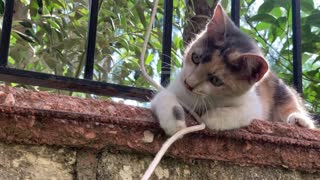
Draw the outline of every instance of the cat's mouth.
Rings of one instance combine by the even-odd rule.
[[[185,88],[192,92],[194,88],[195,87],[190,86],[187,82],[185,78],[184,82],[184,86],[187,87]]]
[[[192,86],[188,84],[186,80],[184,80],[184,85],[188,91],[189,92],[192,94],[203,97],[206,97],[206,94],[205,93],[200,91],[196,89],[194,88],[196,87],[192,87]]]

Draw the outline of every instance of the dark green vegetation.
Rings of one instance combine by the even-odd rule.
[[[16,0],[16,3],[9,61],[10,67],[47,73],[82,78],[85,53],[85,40],[87,35],[88,17],[88,0]],[[153,1],[131,0],[105,0],[100,2],[100,10],[98,22],[98,34],[96,48],[94,80],[126,85],[151,88],[149,84],[141,78],[138,64],[138,60],[143,42],[144,33],[149,21]],[[249,34],[258,41],[274,69],[282,79],[291,84],[292,80],[292,55],[291,0],[267,0],[263,1],[253,0],[241,0],[241,26],[243,31]],[[309,110],[320,113],[320,55],[320,9],[319,5],[315,4],[316,0],[302,0],[301,5],[302,40],[303,62],[304,96],[308,104]],[[190,0],[187,6],[180,0],[174,0],[174,27],[172,72],[181,66],[181,58],[184,48],[183,31],[185,27],[190,27],[190,19],[196,15],[200,18],[208,18],[211,8],[204,4],[202,11],[207,11],[206,17],[195,12],[200,0],[195,4]],[[148,71],[154,78],[159,79],[162,32],[163,8],[163,0],[160,0],[160,6],[154,26],[146,58],[146,63],[148,67]],[[230,2],[223,0],[222,5],[230,12]],[[0,14],[3,15],[3,2],[0,0]],[[212,5],[214,0],[201,0]]]

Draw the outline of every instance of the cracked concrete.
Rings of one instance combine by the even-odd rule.
[[[0,143],[0,179],[6,180],[17,179],[31,179],[29,180],[38,179],[57,180],[61,179],[66,180],[72,180],[73,178],[74,170],[73,166],[75,162],[75,158],[76,152],[65,148],[41,146],[17,145],[11,145]]]

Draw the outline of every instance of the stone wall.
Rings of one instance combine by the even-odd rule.
[[[68,148],[45,146],[19,145],[0,143],[0,179],[7,180],[15,179],[64,180],[70,180],[74,179],[85,180],[95,179],[104,180],[108,179],[117,180],[131,180],[140,179],[151,161],[153,157],[149,155],[125,151],[116,151],[112,148],[98,152]],[[232,162],[226,163],[226,162],[202,160],[185,160],[166,157],[161,162],[153,174],[152,179],[172,179],[183,180],[192,179],[196,180],[201,179],[290,179],[318,179],[320,175],[316,173],[308,173],[282,168],[232,165]]]
[[[0,143],[0,180],[29,179],[38,179],[59,180],[57,179],[69,180],[73,179],[75,172],[74,168],[76,160],[76,151],[65,148],[57,147],[38,146],[22,145],[8,144]]]
[[[50,179],[65,180],[110,179],[121,180],[140,179],[147,168],[153,157],[167,138],[154,120],[151,113],[148,109],[134,107],[112,102],[55,95],[44,92],[34,92],[0,85],[0,179],[36,179],[45,180]],[[172,146],[153,174],[152,179],[276,179],[320,179],[320,132],[316,130],[309,130],[277,123],[273,124],[262,121],[254,121],[251,125],[245,128],[225,132],[205,131],[186,136]],[[190,120],[189,124],[195,123]]]

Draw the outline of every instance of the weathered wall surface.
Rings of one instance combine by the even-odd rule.
[[[44,92],[36,92],[4,86],[0,86],[0,180],[23,179],[34,179],[45,180],[49,179],[64,180],[74,179],[85,180],[123,180],[140,179],[153,157],[167,137],[163,133],[153,118],[150,110],[112,102],[55,95]],[[255,121],[246,128],[225,132],[205,131],[186,136],[171,147],[168,153],[172,158],[167,157],[163,159],[153,175],[152,179],[243,179],[320,179],[320,132],[281,124],[273,124],[262,121]]]
[[[241,179],[245,180],[252,179],[268,179],[272,180],[287,179],[293,180],[294,179],[316,179],[320,177],[315,174],[309,174],[283,168],[261,167],[242,167],[228,163],[219,162],[217,161],[197,160],[185,162],[183,161],[167,157],[161,161],[160,165],[156,169],[151,179],[158,180],[170,179],[179,180],[211,180],[215,179],[220,180],[234,179],[236,180]],[[124,154],[104,152],[99,160],[98,173],[98,179],[133,180],[140,179],[152,160],[152,156],[139,155],[130,153]]]
[[[80,150],[56,147],[42,146],[18,145],[6,144],[0,143],[0,180],[7,180],[21,179],[40,180],[70,180],[74,179],[85,180],[131,180],[140,179],[147,168],[153,157],[149,155],[139,154],[131,152],[116,151],[112,148],[92,155],[92,152]],[[316,179],[320,178],[319,174],[306,173],[283,168],[263,167],[250,167],[246,166],[242,167],[231,163],[227,163],[215,161],[201,160],[184,161],[168,157],[166,157],[161,162],[153,174],[152,179],[156,180],[169,179],[183,180],[214,179],[288,179]]]
[[[72,180],[74,175],[74,166],[76,158],[76,152],[65,148],[53,147],[40,146],[18,145],[11,145],[0,143],[0,179],[3,180],[23,180],[27,179],[30,180],[36,179],[43,180],[41,179],[54,180]]]

